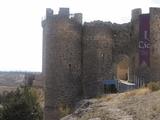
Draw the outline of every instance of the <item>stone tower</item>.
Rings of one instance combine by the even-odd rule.
[[[112,79],[112,42],[113,42],[112,38],[111,23],[104,23],[100,21],[96,21],[94,22],[88,23],[84,23],[83,30],[83,80],[84,96],[88,98],[98,96],[96,95],[101,95],[103,92],[103,86],[102,81],[108,79]]]
[[[135,8],[137,9],[133,9],[132,12],[131,22],[130,29],[130,36],[132,47],[131,47],[133,50],[131,56],[132,54],[131,59],[131,63],[135,63],[133,64],[131,64],[131,68],[132,68],[130,72],[131,72],[130,77],[132,79],[134,79],[135,75],[136,75],[140,74],[137,72],[140,71],[139,68],[139,51],[138,53],[139,49],[138,51],[139,34],[139,24],[140,20],[139,22],[139,17],[142,13],[142,10],[139,8]]]
[[[43,75],[45,79],[45,112],[44,114],[45,120],[58,120],[61,115],[60,114],[60,108],[72,107],[73,104],[78,100],[82,93],[81,88],[81,60],[82,62],[81,53],[81,49],[82,19],[82,14],[78,13],[74,15],[70,16],[69,9],[67,8],[60,8],[59,12],[57,15],[53,14],[53,10],[49,9],[46,10],[46,19],[42,21],[43,33]]]
[[[132,70],[131,74],[139,77],[144,80],[145,84],[146,83],[152,80],[159,80],[160,78],[160,62],[159,64],[160,58],[160,35],[159,37],[160,31],[160,8],[150,8],[150,10],[148,14],[142,14],[141,9],[135,9],[132,11],[131,28],[131,40],[133,41],[132,44],[134,45],[134,49],[132,54],[134,55],[131,63],[135,63],[133,64],[135,65],[132,64]],[[143,64],[143,60],[144,62],[146,64]],[[130,79],[134,79],[133,77]]]
[[[152,72],[151,73],[151,80],[160,80],[160,8],[150,8],[150,45],[151,43],[150,50],[150,68]]]

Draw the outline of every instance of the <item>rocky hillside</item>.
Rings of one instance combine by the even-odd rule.
[[[160,91],[154,92],[150,92],[150,90],[146,88],[142,88],[144,89],[135,90],[130,92],[115,94],[114,94],[103,96],[99,98],[86,100],[81,101],[78,106],[76,110],[72,114],[65,117],[60,120],[160,120]]]

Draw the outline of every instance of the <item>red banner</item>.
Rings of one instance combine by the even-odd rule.
[[[149,25],[150,19],[149,14],[143,14],[141,15],[140,15],[139,30],[139,47],[138,45],[139,49],[139,63],[140,65],[145,64],[149,66],[150,62],[150,23]]]

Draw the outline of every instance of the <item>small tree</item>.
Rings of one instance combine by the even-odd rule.
[[[2,120],[42,120],[42,110],[38,102],[38,99],[35,91],[28,87],[20,87],[22,88],[17,88],[17,90],[13,92],[9,92],[9,93],[5,95],[2,104],[3,108],[2,109]]]
[[[155,91],[160,90],[160,81],[153,81],[149,83],[148,82],[147,86],[151,91]]]

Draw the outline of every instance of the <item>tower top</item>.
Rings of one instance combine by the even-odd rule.
[[[133,9],[132,12],[132,20],[135,20],[140,16],[138,15],[142,14],[142,9],[140,8],[135,8],[137,9]]]
[[[52,9],[50,8],[46,8],[46,17],[53,16],[53,14],[54,14]]]

